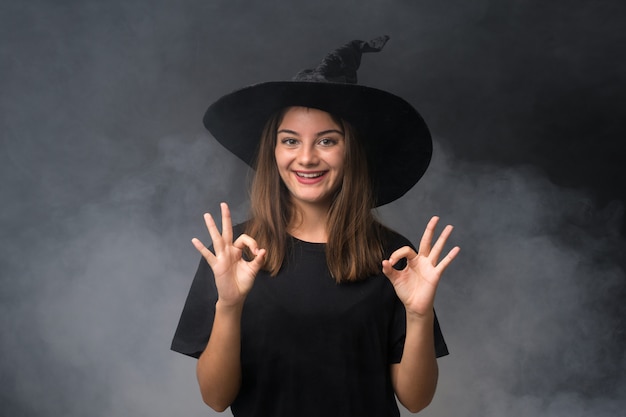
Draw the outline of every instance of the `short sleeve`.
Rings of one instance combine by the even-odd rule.
[[[437,317],[436,312],[434,314],[434,332],[435,350],[437,358],[445,356],[449,354],[448,348],[442,333]]]
[[[215,304],[217,300],[217,292],[214,279],[213,274],[206,260],[202,258],[199,265],[186,300],[171,346],[171,350],[196,358],[198,358],[205,348],[211,332],[215,313]]]
[[[391,329],[391,342],[389,363],[398,363],[401,361],[403,353],[406,330],[406,313],[404,307],[398,299],[393,317],[393,323]],[[434,316],[434,323],[433,327],[435,351],[437,358],[448,355],[449,353],[448,349],[439,324],[437,316],[435,311]]]

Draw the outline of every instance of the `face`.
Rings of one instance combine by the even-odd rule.
[[[291,107],[286,111],[277,131],[277,141],[275,151],[275,157],[279,173],[295,204],[328,207],[332,201],[333,196],[342,184],[346,144],[343,130],[330,114],[320,110],[302,107]]]

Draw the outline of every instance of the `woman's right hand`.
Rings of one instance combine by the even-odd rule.
[[[264,263],[265,249],[259,249],[256,241],[251,237],[245,234],[240,235],[233,243],[233,235],[231,215],[227,203],[221,203],[222,225],[222,234],[218,229],[212,216],[206,212],[204,216],[207,228],[212,240],[215,253],[211,252],[199,239],[193,238],[191,242],[206,260],[214,273],[219,303],[225,306],[241,306],[252,287],[256,276]],[[247,247],[255,257],[249,261],[242,258],[243,250]]]

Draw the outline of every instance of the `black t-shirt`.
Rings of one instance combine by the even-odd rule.
[[[262,270],[257,276],[254,285],[245,302],[242,317],[241,344],[242,386],[230,409],[236,417],[264,416],[280,417],[333,416],[399,416],[390,376],[390,364],[401,362],[405,332],[405,311],[390,282],[382,273],[354,283],[337,284],[326,267],[325,245],[305,242],[290,237],[285,263],[275,278]],[[172,343],[172,350],[198,358],[205,347],[211,331],[217,298],[212,272],[206,261],[201,260]],[[386,246],[387,257],[396,249],[410,243],[400,235],[390,232]],[[438,357],[449,354],[435,316],[435,349]]]

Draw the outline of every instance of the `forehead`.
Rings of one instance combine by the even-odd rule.
[[[278,126],[279,129],[284,128],[299,128],[301,129],[312,128],[335,129],[343,131],[341,120],[328,112],[314,108],[295,106],[285,108]]]

